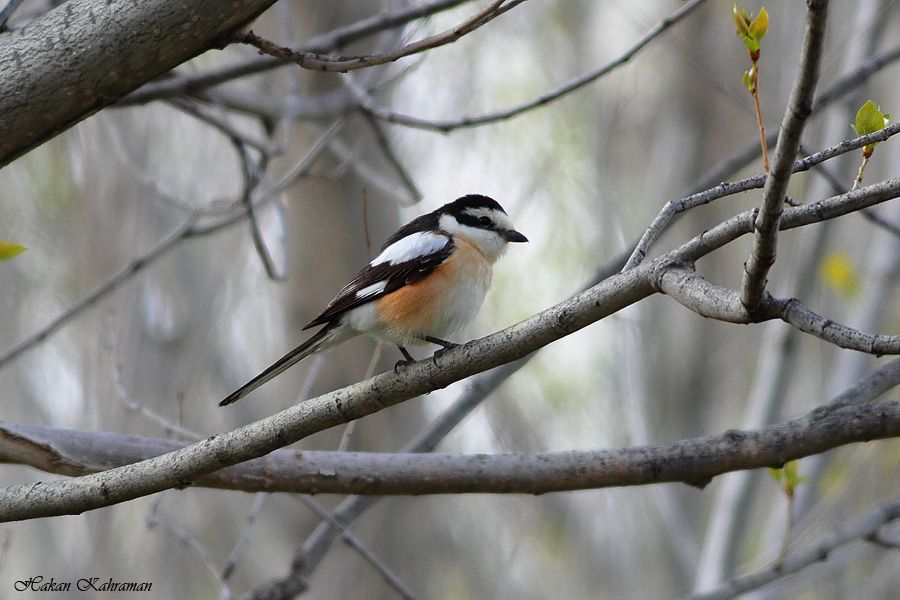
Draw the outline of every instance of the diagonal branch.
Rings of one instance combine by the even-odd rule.
[[[797,154],[805,121],[811,113],[815,90],[819,77],[827,18],[828,0],[807,0],[808,15],[800,66],[782,123],[773,157],[773,163],[763,191],[762,205],[754,224],[755,233],[753,245],[749,259],[744,264],[744,273],[741,291],[741,300],[748,311],[753,312],[761,302],[766,285],[768,271],[775,262],[777,235],[784,205],[784,200],[794,159]]]
[[[691,596],[687,600],[725,600],[739,595],[745,592],[758,589],[769,583],[796,573],[816,563],[826,561],[834,550],[855,541],[863,541],[877,535],[879,530],[886,525],[900,519],[900,501],[881,507],[866,517],[848,526],[839,529],[813,546],[802,551],[787,556],[783,562],[768,567],[760,571],[731,579],[715,590]]]
[[[0,488],[0,520],[5,521],[77,513],[122,502],[170,488],[184,486],[213,471],[262,456],[314,433],[367,415],[470,376],[526,356],[541,347],[581,329],[654,293],[654,280],[656,273],[676,260],[693,260],[749,232],[751,224],[732,219],[670,253],[630,271],[616,275],[589,289],[528,319],[492,335],[469,342],[444,354],[439,361],[425,360],[415,363],[399,373],[388,372],[362,382],[325,394],[261,420],[170,453],[135,464],[73,479]],[[812,223],[842,215],[900,194],[900,179],[894,179],[821,202],[786,210],[782,226],[789,227]]]

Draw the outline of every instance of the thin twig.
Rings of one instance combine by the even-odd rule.
[[[249,217],[245,207],[234,214],[205,225],[196,225],[197,215],[191,215],[183,225],[149,251],[134,260],[122,270],[36,332],[32,334],[0,356],[0,369],[19,356],[43,342],[86,309],[93,305],[186,240],[207,236],[235,226]],[[296,179],[308,173],[316,158],[326,146],[335,130],[333,127],[325,131],[307,152],[292,179]]]
[[[758,83],[760,68],[758,59],[754,64],[753,86],[753,90],[752,94],[754,103],[754,109],[756,117],[761,151],[763,162],[763,169],[765,173],[769,173],[769,161],[764,124],[761,111],[759,95],[759,87]]]
[[[404,186],[409,191],[414,203],[418,203],[422,198],[422,193],[409,172],[404,166],[398,155],[394,150],[386,133],[379,122],[368,113],[363,113],[363,115],[371,127],[375,136],[376,141],[382,151],[384,156],[397,174]]]
[[[731,579],[714,590],[690,596],[685,600],[726,600],[752,590],[760,589],[767,584],[798,572],[816,563],[826,561],[834,551],[847,544],[857,541],[866,540],[884,526],[900,518],[900,502],[881,507],[868,516],[848,526],[840,528],[823,539],[816,545],[788,556],[782,564],[775,564],[756,572]]]
[[[875,210],[867,208],[859,211],[860,215],[867,220],[895,236],[900,237],[900,225],[895,224],[880,216]],[[823,178],[829,185],[835,194],[842,194],[848,191],[846,187],[831,170],[825,164],[818,164],[812,171]]]
[[[148,529],[158,528],[192,551],[200,560],[213,580],[220,588],[222,598],[227,599],[231,597],[230,589],[226,580],[221,576],[218,568],[211,554],[199,539],[185,529],[158,516],[158,508],[163,496],[159,496],[151,505],[145,520]]]
[[[409,44],[395,51],[354,57],[336,57],[318,53],[300,52],[281,46],[261,37],[250,31],[235,40],[253,46],[262,52],[279,59],[292,62],[303,68],[325,72],[343,72],[380,65],[396,61],[404,57],[419,53],[454,42],[465,35],[477,29],[525,0],[512,0],[506,7],[500,7],[505,0],[494,0],[491,4],[459,25],[446,31]]]
[[[220,84],[291,64],[287,61],[266,56],[259,57],[234,65],[230,65],[198,75],[171,76],[146,84],[119,101],[115,106],[128,106],[181,95],[191,95]],[[320,52],[329,52],[334,51],[345,45],[388,29],[402,26],[416,19],[427,17],[462,4],[469,0],[439,0],[419,5],[404,6],[397,10],[378,14],[320,35],[304,43],[297,51]]]
[[[857,189],[862,182],[864,176],[864,172],[869,160],[870,155],[864,154],[859,167],[851,189]]]
[[[172,234],[149,251],[133,261],[117,274],[105,282],[92,292],[70,307],[48,324],[22,341],[0,356],[0,369],[23,353],[40,344],[86,309],[90,307],[124,283],[128,281],[137,273],[156,261],[183,240],[191,237],[195,229],[195,224],[196,217],[192,216]]]
[[[260,492],[255,495],[253,504],[244,521],[244,525],[239,538],[232,550],[221,572],[221,577],[222,581],[228,581],[234,572],[240,559],[244,549],[249,541],[251,532],[256,521],[261,513],[266,501],[271,494],[264,492]]]
[[[193,117],[211,126],[222,133],[226,138],[238,140],[242,143],[255,149],[265,155],[272,155],[274,152],[269,143],[259,140],[224,121],[223,119],[211,114],[194,103],[186,100],[175,99],[168,102],[169,104],[180,111]]]
[[[598,68],[577,77],[557,88],[526,102],[498,111],[480,116],[446,120],[433,120],[397,113],[381,105],[369,94],[355,94],[361,110],[378,119],[400,125],[421,129],[438,131],[446,133],[456,129],[474,127],[504,121],[536,108],[544,106],[568,94],[601,78],[625,64],[653,40],[698,8],[706,0],[691,0],[650,30],[633,45],[616,59]]]
[[[776,247],[780,221],[784,207],[784,198],[805,122],[812,111],[814,95],[820,72],[828,10],[828,0],[807,0],[807,23],[799,69],[783,119],[774,153],[773,164],[764,188],[761,206],[754,225],[754,240],[749,259],[745,262],[741,290],[741,301],[751,313],[761,303],[766,286],[768,273],[776,258]]]
[[[368,366],[365,372],[363,379],[367,379],[372,377],[382,354],[383,344],[382,340],[377,340]],[[354,420],[347,424],[342,434],[337,450],[342,452],[348,449],[356,428],[358,421]]]
[[[730,195],[763,187],[766,181],[766,174],[751,177],[735,182],[726,182],[705,190],[666,203],[639,240],[622,270],[624,271],[634,268],[646,258],[650,248],[669,227],[675,218],[686,211]],[[900,132],[900,123],[896,123],[876,133],[847,140],[798,160],[792,165],[792,173],[802,172],[836,157],[877,141],[883,141]],[[841,194],[847,190],[836,190]]]
[[[415,600],[416,597],[394,573],[372,552],[340,521],[320,503],[311,496],[304,494],[294,496],[330,526],[340,532],[342,540],[372,566],[387,584],[406,600]]]
[[[243,186],[241,201],[247,213],[253,244],[269,278],[275,281],[283,281],[286,277],[286,263],[279,270],[264,239],[253,201],[253,192],[259,185],[263,177],[269,161],[269,155],[264,153],[260,156],[259,164],[254,165],[244,144],[239,138],[229,138],[239,157],[242,166]],[[282,248],[284,245],[283,241],[284,222],[279,222],[282,233]],[[266,199],[272,198],[270,194],[265,194]]]

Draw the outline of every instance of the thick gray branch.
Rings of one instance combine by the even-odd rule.
[[[819,78],[821,58],[823,53],[828,4],[828,0],[807,0],[808,15],[800,66],[782,123],[773,158],[773,163],[764,188],[761,208],[755,222],[755,235],[750,257],[746,262],[741,292],[741,300],[751,313],[761,303],[766,284],[768,271],[775,262],[777,234],[784,204],[784,200],[795,157],[798,152],[804,124],[811,112],[816,85]]]
[[[817,409],[803,417],[755,431],[730,430],[718,436],[689,439],[666,445],[605,450],[496,454],[400,454],[278,450],[270,455],[217,471],[197,480],[194,485],[255,492],[330,493],[349,494],[536,493],[681,481],[699,487],[722,473],[738,470],[780,466],[785,462],[851,443],[900,436],[900,401],[876,403],[846,402]],[[0,461],[22,463],[47,471],[70,475],[80,475],[130,464],[184,448],[188,442],[102,432],[86,432],[37,426],[1,425],[0,430]],[[893,368],[895,385],[900,369]]]
[[[0,148],[0,167],[161,74],[217,45],[217,41],[253,20],[276,0],[194,0],[190,2],[172,2],[168,0],[83,0],[62,4],[20,30],[0,36]]]

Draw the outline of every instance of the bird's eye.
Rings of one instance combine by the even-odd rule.
[[[492,221],[489,217],[485,216],[481,216],[483,217],[479,217],[477,221],[480,226],[486,228],[490,227],[492,225]]]

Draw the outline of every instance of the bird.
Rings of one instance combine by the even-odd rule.
[[[226,406],[237,401],[308,356],[337,345],[360,334],[367,334],[397,346],[404,358],[395,364],[395,370],[415,362],[405,346],[431,343],[442,347],[432,355],[435,361],[440,354],[459,345],[444,339],[472,320],[480,308],[491,283],[493,265],[503,255],[509,242],[528,242],[527,238],[515,229],[509,216],[497,201],[485,195],[468,194],[414,219],[399,229],[387,239],[377,255],[351,279],[317,317],[304,326],[303,330],[321,326],[316,333],[220,402],[218,406]]]

